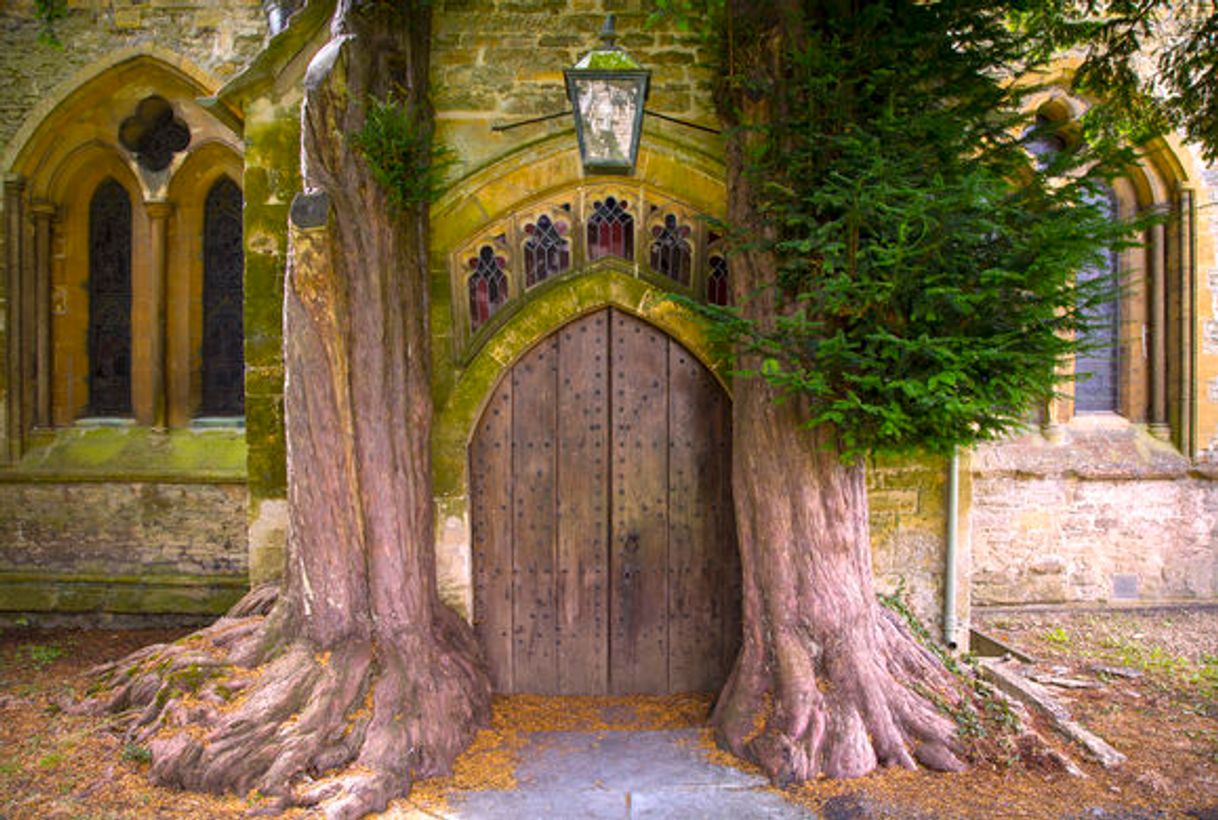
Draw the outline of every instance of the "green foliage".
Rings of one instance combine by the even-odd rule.
[[[130,761],[141,764],[147,764],[151,762],[151,752],[147,747],[131,742],[129,742],[124,745],[121,756],[123,760]]]
[[[728,93],[719,95],[752,192],[750,225],[731,225],[734,253],[747,252],[750,294],[734,309],[692,305],[712,320],[716,334],[742,352],[741,373],[768,381],[784,398],[802,402],[809,425],[833,425],[844,458],[915,449],[944,453],[1018,428],[1032,402],[1049,398],[1065,378],[1059,364],[1079,350],[1098,306],[1116,295],[1102,277],[1077,277],[1075,273],[1102,264],[1106,252],[1126,246],[1139,226],[1112,218],[1105,184],[1135,157],[1112,140],[1080,141],[1050,154],[1041,147],[1057,137],[1051,124],[1037,122],[1025,101],[1038,87],[1028,79],[1050,54],[1044,40],[1010,25],[1013,5],[969,0],[922,3],[893,1],[850,5],[808,3],[794,11],[771,2],[747,17],[728,8],[720,25],[720,50]],[[772,54],[775,31],[781,33],[779,53]]]
[[[431,131],[418,108],[405,103],[394,94],[382,100],[373,99],[369,101],[363,129],[349,136],[350,145],[367,161],[373,177],[388,197],[392,206],[399,210],[433,202],[442,189],[446,172],[453,163],[450,152],[442,146],[433,145]]]
[[[1071,639],[1068,633],[1061,627],[1057,627],[1045,633],[1044,638],[1046,641],[1059,646],[1064,646],[1069,644]]]
[[[25,647],[27,655],[33,664],[40,669],[44,669],[64,654],[64,649],[56,645],[29,644]]]
[[[1074,90],[1105,100],[1107,104],[1088,116],[1088,136],[1147,138],[1175,126],[1199,144],[1207,160],[1218,161],[1218,2],[1207,0],[1087,0],[1068,4],[1058,0],[1031,0],[1010,5],[1017,11],[1012,17],[1022,33],[1037,37],[1046,52],[1080,49],[1084,58],[1073,78]]]
[[[876,594],[880,603],[900,616],[918,641],[938,659],[971,693],[971,697],[962,698],[954,704],[920,684],[915,684],[915,689],[930,700],[956,724],[958,736],[967,740],[979,740],[994,734],[1010,760],[1018,760],[1018,752],[1011,742],[1011,734],[1021,732],[1021,724],[1006,698],[999,693],[983,678],[981,669],[975,657],[966,653],[958,659],[933,637],[930,632],[908,605],[905,579],[901,577],[892,595]]]
[[[62,47],[57,34],[55,25],[58,21],[67,17],[68,11],[67,0],[34,0],[35,17],[40,25],[40,29],[38,37],[39,42],[56,47]]]

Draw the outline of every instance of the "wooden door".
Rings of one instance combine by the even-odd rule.
[[[500,383],[483,414],[470,446],[476,629],[484,645],[496,691],[577,694],[703,691],[717,688],[726,678],[740,641],[740,574],[730,496],[730,407],[728,397],[708,370],[679,343],[641,320],[607,308],[566,325],[525,355]]]

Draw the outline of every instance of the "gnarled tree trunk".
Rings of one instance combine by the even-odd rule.
[[[229,617],[173,646],[148,648],[107,670],[106,689],[87,705],[94,710],[139,710],[130,730],[132,740],[150,745],[154,780],[190,789],[273,794],[281,805],[322,805],[329,817],[352,817],[384,808],[389,799],[407,792],[413,779],[444,772],[489,716],[490,688],[471,629],[436,596],[430,452],[431,407],[426,204],[394,209],[346,138],[363,126],[368,100],[394,96],[430,130],[427,87],[429,5],[422,1],[397,4],[343,0],[336,11],[331,42],[316,56],[307,74],[303,126],[305,195],[294,204],[284,315],[289,512],[288,554],[284,589],[269,616]]]
[[[783,397],[759,378],[737,389],[733,406],[733,489],[743,573],[743,646],[712,717],[721,745],[758,764],[780,785],[818,777],[856,777],[883,765],[914,766],[916,761],[935,769],[962,768],[955,724],[936,709],[935,697],[955,705],[963,697],[958,683],[939,660],[918,642],[898,615],[879,604],[874,593],[864,463],[843,464],[833,427],[805,428],[806,415],[799,399]],[[787,82],[786,50],[806,22],[797,4],[781,0],[763,4],[732,0],[727,9],[741,25],[729,33],[728,74],[736,80],[720,94],[723,118],[736,127],[728,135],[728,221],[738,235],[754,239],[774,234],[762,214],[758,181],[746,164],[768,132],[765,126],[782,118],[785,95],[757,91]],[[753,243],[731,257],[733,298],[748,317],[766,325],[797,305],[783,304],[775,255]],[[759,373],[757,357],[741,353],[741,366]]]

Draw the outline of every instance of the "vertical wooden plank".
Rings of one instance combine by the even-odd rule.
[[[555,495],[557,336],[550,336],[527,354],[512,370],[513,410],[512,414],[513,562],[514,692],[556,693],[558,689],[555,617]]]
[[[558,354],[558,478],[558,522],[557,628],[559,690],[565,694],[602,694],[608,692],[609,412],[608,310],[603,310],[568,325],[560,331]]]
[[[610,687],[612,692],[667,693],[667,585],[667,336],[638,319],[613,310],[611,340],[613,542],[611,560],[611,588]]]
[[[470,446],[469,465],[474,583],[474,624],[476,633],[485,650],[494,691],[513,692],[512,661],[512,603],[511,486],[512,380],[509,375],[501,381],[483,413]]]
[[[717,531],[720,496],[722,490],[720,453],[716,434],[722,423],[721,391],[706,368],[688,351],[674,341],[669,344],[668,570],[669,684],[672,691],[708,691],[723,683],[723,615],[726,609],[716,598],[723,594],[723,533]]]

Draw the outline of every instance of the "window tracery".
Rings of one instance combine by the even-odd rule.
[[[613,196],[609,196],[602,200],[595,200],[587,224],[588,257],[590,261],[607,256],[614,256],[629,260],[634,260],[634,217],[628,211],[630,205],[628,201]]]
[[[468,278],[469,310],[472,329],[476,329],[489,320],[499,308],[505,304],[508,298],[508,282],[505,272],[507,261],[503,256],[495,253],[495,249],[490,245],[483,245],[479,251],[477,256],[469,259],[468,263],[473,272]]]
[[[527,288],[566,271],[571,267],[571,253],[568,223],[560,219],[552,220],[547,214],[542,214],[536,221],[525,224],[523,229],[527,237],[524,243],[524,268]]]
[[[676,215],[672,213],[666,213],[661,223],[654,225],[651,229],[653,240],[651,244],[650,263],[652,270],[688,287],[691,282],[692,260],[692,249],[689,239],[691,232],[689,225],[680,224]]]

